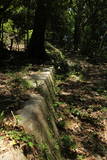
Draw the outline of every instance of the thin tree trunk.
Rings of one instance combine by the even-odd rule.
[[[1,28],[1,37],[2,45],[4,42],[2,41],[4,41],[3,28],[3,23],[2,21]]]
[[[13,37],[11,40],[10,51],[12,51],[13,47]]]
[[[0,19],[0,40],[2,36],[2,28],[1,23],[2,25],[2,19]]]
[[[82,0],[80,0],[78,1],[77,2],[77,13],[75,19],[75,25],[74,38],[74,51],[78,51],[79,47],[80,47],[81,37],[81,28],[82,16],[83,12],[84,0],[81,1]]]

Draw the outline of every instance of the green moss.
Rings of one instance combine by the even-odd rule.
[[[68,65],[65,57],[62,51],[54,46],[48,42],[46,42],[45,46],[46,44],[46,51],[50,57],[51,62],[54,66],[57,72],[61,74],[67,72],[68,72],[69,68],[68,70]]]

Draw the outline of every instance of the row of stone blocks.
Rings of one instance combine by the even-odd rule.
[[[34,136],[38,144],[43,145],[47,145],[48,149],[47,156],[49,159],[50,160],[62,160],[62,158],[60,152],[58,148],[56,150],[57,140],[59,136],[57,128],[55,122],[55,112],[53,107],[52,106],[55,101],[55,96],[54,79],[54,75],[53,68],[51,67],[47,68],[42,69],[42,71],[35,72],[31,72],[30,74],[25,77],[22,77],[32,84],[33,87],[38,91],[36,94],[32,93],[28,96],[30,97],[28,101],[25,102],[24,107],[23,109],[17,111],[17,113],[19,116],[19,125],[23,126],[24,129],[26,133],[28,133]],[[11,150],[11,153],[7,152],[1,156],[0,160],[22,160],[26,160],[26,158],[20,151],[19,153]],[[13,157],[17,157],[14,159],[12,158],[12,153],[13,154],[15,155]]]

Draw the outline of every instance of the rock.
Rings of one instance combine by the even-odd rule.
[[[0,160],[27,160],[23,153],[21,149],[14,149],[13,144],[11,142],[13,141],[10,141],[0,140]]]
[[[52,68],[48,69],[45,69],[41,72],[33,72],[28,76],[29,80],[31,80],[36,83],[36,89],[38,90],[39,94],[31,94],[29,100],[25,103],[24,108],[18,111],[17,114],[20,116],[19,120],[19,124],[24,127],[24,128],[26,132],[31,134],[34,135],[35,139],[41,146],[46,145],[47,147],[48,152],[44,153],[47,154],[48,154],[49,159],[54,160],[62,160],[62,158],[60,154],[60,150],[56,147],[57,145],[57,140],[59,135],[58,132],[55,122],[55,112],[52,106],[52,105],[55,100],[55,95],[54,84]]]

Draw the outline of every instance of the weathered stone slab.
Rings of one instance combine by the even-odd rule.
[[[41,93],[39,94],[43,94],[44,92],[48,94],[49,95],[45,97],[48,97],[49,100],[46,101],[48,101],[51,100],[53,104],[53,101],[55,101],[55,90],[54,85],[53,74],[52,70],[53,72],[53,68],[51,67],[49,68],[44,68],[43,71],[39,72],[41,71],[37,72],[32,72],[28,75],[24,77],[23,78],[27,80],[32,86],[32,87],[37,88],[38,88]],[[42,87],[45,86],[45,88]]]
[[[0,160],[27,160],[22,151],[23,150],[18,149],[14,149],[13,146],[14,145],[10,142],[12,141],[0,140]]]
[[[17,112],[20,116],[21,121],[18,122],[25,128],[25,130],[34,135],[35,135],[36,139],[39,139],[39,143],[40,142],[42,143],[44,140],[49,138],[50,131],[51,127],[52,129],[54,128],[53,133],[54,135],[58,136],[58,132],[56,127],[54,123],[54,127],[52,125],[53,123],[49,126],[49,122],[50,124],[52,120],[51,114],[46,103],[45,102],[44,98],[40,95],[39,94],[37,95],[34,94],[29,97],[31,97],[30,100],[25,103],[25,107],[21,110],[20,110]]]
[[[44,68],[43,71],[39,72],[32,72],[23,78],[27,80],[32,87],[37,89],[38,90],[38,94],[33,94],[29,95],[29,100],[25,102],[24,107],[24,108],[16,112],[20,116],[19,121],[19,125],[23,126],[26,132],[32,135],[34,135],[36,141],[43,146],[44,145],[46,145],[48,151],[45,153],[48,158],[44,158],[44,159],[55,160],[62,160],[62,158],[60,154],[60,151],[57,146],[57,141],[56,141],[59,135],[58,132],[55,122],[55,113],[53,108],[52,105],[55,100],[54,80],[53,69],[53,68],[49,67],[51,68]],[[6,146],[5,152],[0,150],[0,160],[26,160],[26,158],[21,150],[15,149],[11,146]]]
[[[38,89],[39,94],[31,94],[30,97],[29,102],[28,100],[25,104],[25,107],[17,112],[20,117],[19,124],[23,126],[26,132],[31,134],[35,136],[36,141],[40,144],[46,144],[48,148],[48,156],[50,160],[62,160],[59,149],[56,149],[57,141],[56,141],[59,135],[58,136],[58,131],[55,122],[55,118],[54,111],[52,105],[55,100],[54,82],[53,77],[53,73],[52,68],[50,69],[45,69],[41,72],[32,72],[28,77],[29,80],[34,81],[32,82],[36,84],[37,91]]]

